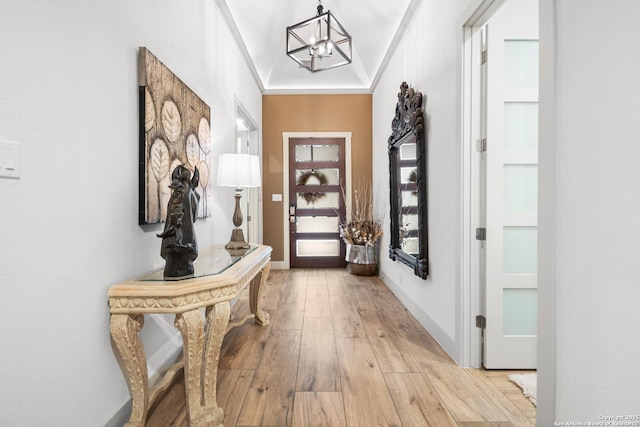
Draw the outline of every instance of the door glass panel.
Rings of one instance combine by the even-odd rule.
[[[297,222],[296,231],[299,233],[338,233],[338,217],[309,217],[303,216],[297,218]]]
[[[504,165],[504,212],[537,212],[538,180],[537,165]]]
[[[416,152],[416,144],[414,143],[405,143],[407,144],[402,144],[399,149],[400,159],[401,160],[413,160],[417,159]]]
[[[417,230],[418,228],[418,216],[414,214],[413,215],[409,214],[406,214],[402,216],[402,218],[403,226],[409,230]]]
[[[332,256],[339,256],[340,252],[340,245],[339,240],[308,240],[298,239],[296,242],[296,253],[298,257]]]
[[[537,150],[538,146],[538,104],[535,102],[504,102],[504,146],[505,150]]]
[[[418,228],[418,216],[414,214],[403,214],[400,226],[400,245],[403,251],[409,254],[414,254],[418,253],[418,238],[416,237]]]
[[[335,192],[311,193],[303,193],[297,192],[297,208],[300,209],[329,208],[338,208],[339,198],[339,193]]]
[[[402,206],[405,207],[413,207],[417,206],[417,192],[415,191],[402,191]]]
[[[525,289],[505,288],[503,291],[503,335],[537,335],[537,289]]]
[[[310,169],[300,169],[296,171],[296,182],[300,184],[307,185],[321,185],[320,179],[326,179],[325,185],[339,185],[339,169],[314,169],[315,173],[319,175],[320,177],[312,175],[307,177],[304,183],[300,182],[301,178],[304,179],[303,175],[311,173],[313,171]]]
[[[531,226],[520,227],[506,226],[503,230],[503,272],[506,274],[537,274],[537,227]]]
[[[505,40],[504,51],[504,67],[505,87],[510,88],[527,88],[534,89],[538,87],[538,40]]]
[[[417,254],[418,252],[418,238],[407,238],[402,241],[402,250],[407,253],[410,254]]]
[[[318,162],[325,161],[339,161],[339,145],[297,145],[295,148],[295,157],[297,162],[307,162],[314,161]]]
[[[399,181],[403,184],[410,183],[416,183],[416,167],[402,167],[403,168],[400,168],[401,177],[400,175],[401,181]]]

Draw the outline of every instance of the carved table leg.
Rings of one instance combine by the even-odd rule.
[[[230,317],[230,305],[229,300],[206,308],[207,325],[206,330],[204,359],[203,374],[203,410],[208,413],[215,414],[216,418],[219,422],[219,426],[222,427],[223,416],[224,416],[222,409],[218,407],[216,394],[217,390],[217,377],[220,353],[223,340]]]
[[[201,425],[196,423],[195,418],[199,415],[202,405],[202,394],[201,383],[203,340],[203,322],[199,310],[197,309],[182,313],[176,314],[175,325],[181,332],[183,340],[183,352],[186,404],[189,426]]]
[[[125,377],[132,398],[132,409],[130,419],[124,427],[145,427],[149,398],[147,364],[143,346],[138,334],[144,323],[144,315],[112,314],[110,321],[111,338],[122,371]]]
[[[262,310],[262,290],[266,282],[270,269],[270,263],[267,263],[263,268],[260,273],[253,278],[250,283],[250,310],[255,316],[255,323],[264,326],[269,324],[270,314]]]
[[[185,374],[185,388],[187,412],[190,427],[222,427],[223,411],[217,407],[215,396],[215,378],[211,380],[207,378],[211,370],[217,376],[217,361],[223,336],[229,316],[229,301],[220,304],[220,310],[216,308],[207,314],[214,320],[207,328],[207,343],[204,342],[204,330],[202,317],[198,309],[176,315],[175,326],[180,329],[183,340],[184,370]],[[203,383],[203,376],[208,382],[209,386],[214,388],[212,401],[209,390],[203,397],[203,390],[207,390],[207,383]],[[216,360],[215,368],[208,366],[210,357]],[[218,323],[224,323],[219,331],[217,325]]]

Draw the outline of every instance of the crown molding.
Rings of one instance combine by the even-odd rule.
[[[215,0],[231,33],[238,46],[239,49],[255,81],[259,88],[261,93],[265,93],[265,88],[263,83],[246,46],[235,21],[225,0]]]
[[[370,87],[370,91],[373,93],[381,77],[383,72],[390,61],[392,56],[397,48],[410,22],[414,17],[419,6],[421,0],[411,0],[407,8],[391,42],[380,65],[377,70]]]

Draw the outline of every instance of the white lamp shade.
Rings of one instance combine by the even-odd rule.
[[[259,156],[240,153],[226,153],[220,155],[218,164],[217,185],[237,188],[244,187],[257,187],[261,186],[261,182],[260,161]]]

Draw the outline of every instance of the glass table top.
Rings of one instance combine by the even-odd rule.
[[[138,281],[152,282],[165,281],[176,281],[207,276],[220,274],[252,252],[259,246],[252,245],[247,249],[242,249],[228,250],[221,246],[212,247],[203,252],[199,253],[198,257],[194,262],[194,274],[180,277],[164,277],[164,266],[163,268],[136,279]]]

